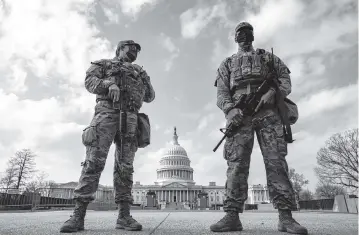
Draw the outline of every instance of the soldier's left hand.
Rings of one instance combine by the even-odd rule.
[[[120,91],[119,87],[115,84],[114,84],[110,86],[109,89],[109,94],[111,98],[113,101],[114,102],[118,102],[120,98]]]
[[[274,98],[275,90],[271,89],[268,91],[262,96],[260,101],[255,110],[255,112],[258,112],[261,107],[265,104],[273,104],[274,102]]]

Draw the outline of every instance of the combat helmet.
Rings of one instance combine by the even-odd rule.
[[[248,28],[253,31],[253,26],[247,22],[241,22],[236,26],[235,30],[235,33],[239,31],[239,30],[244,28]]]
[[[244,36],[244,38],[247,38],[247,40],[252,41],[254,41],[253,30],[253,26],[249,23],[244,21],[242,22],[241,22],[236,26],[235,31],[234,41],[237,43],[240,37],[243,41],[243,35],[239,37],[241,29],[245,34],[243,34],[248,36]]]
[[[137,43],[132,40],[123,40],[119,42],[117,46],[116,53],[116,55],[117,57],[122,46],[129,45],[135,45],[137,47],[138,51],[141,51],[141,47],[140,44]]]

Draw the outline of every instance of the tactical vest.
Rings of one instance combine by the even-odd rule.
[[[116,60],[106,60],[102,63],[103,73],[103,80],[108,80],[112,81],[116,83],[120,89],[124,91],[124,96],[119,98],[124,102],[124,110],[137,112],[142,106],[145,94],[145,86],[142,80],[141,76],[143,76],[144,71],[140,71],[133,65],[131,63],[123,62]],[[110,97],[107,95],[96,95],[96,101],[106,100],[112,102]]]
[[[265,51],[261,49],[256,49],[258,50],[250,52],[234,54],[231,59],[230,66],[230,90],[232,94],[233,98],[235,98],[244,93],[249,93],[254,91],[264,80],[267,69],[264,56]]]

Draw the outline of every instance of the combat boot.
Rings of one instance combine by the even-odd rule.
[[[119,212],[118,217],[116,225],[116,229],[124,229],[130,231],[138,231],[142,230],[142,225],[139,223],[134,219],[132,217],[130,214],[130,204],[126,202],[125,202],[118,204],[119,210]]]
[[[279,217],[278,230],[281,232],[286,232],[294,234],[304,234],[304,235],[308,234],[308,233],[307,229],[303,226],[300,225],[297,221],[293,219],[292,214],[290,210],[283,210],[279,209]]]
[[[79,231],[84,230],[84,220],[86,213],[87,207],[89,203],[88,202],[84,202],[76,201],[75,208],[73,213],[68,220],[64,223],[60,229],[60,232],[63,233],[70,233]]]
[[[210,226],[210,230],[214,232],[221,232],[238,231],[242,231],[243,229],[239,216],[238,212],[232,211],[228,211],[224,217],[219,221],[217,223],[213,224]]]

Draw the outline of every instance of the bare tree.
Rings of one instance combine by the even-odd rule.
[[[29,192],[35,192],[39,189],[45,187],[46,181],[45,181],[48,176],[47,173],[43,172],[41,172],[39,173],[33,177],[31,181],[29,181],[26,185],[26,191]]]
[[[346,194],[346,191],[344,187],[339,185],[335,185],[327,183],[320,183],[316,188],[316,194],[318,197],[331,199],[335,198],[336,195],[341,195]]]
[[[317,161],[318,167],[315,168],[315,171],[318,177],[320,182],[326,182],[330,184],[339,185],[343,186],[349,189],[354,191],[358,190],[358,129],[354,129],[343,132],[345,133],[338,133],[330,137],[326,142],[325,147],[321,148],[317,154]]]
[[[28,180],[32,178],[34,173],[36,172],[35,167],[35,159],[36,155],[29,149],[24,149],[20,151],[17,151],[15,154],[9,161],[13,161],[15,165],[16,179],[16,181],[14,187],[18,189],[22,186],[24,186]]]
[[[50,180],[46,180],[48,176],[49,175],[45,172],[43,171],[39,173],[33,178],[33,179],[26,184],[26,192],[30,192],[35,193],[33,192],[39,193],[44,196],[49,196],[52,188],[56,187],[56,185],[55,181]]]
[[[299,195],[302,190],[303,186],[309,184],[309,181],[305,179],[304,175],[295,172],[295,169],[291,168],[289,170],[289,178],[292,184],[294,190],[297,195],[299,196]]]
[[[314,198],[314,194],[309,190],[304,190],[302,191],[301,191],[299,195],[299,199],[304,201],[313,200]]]
[[[55,181],[51,180],[47,180],[49,181],[45,181],[44,188],[44,196],[50,197],[51,194],[54,189],[56,189],[57,185]]]
[[[11,188],[14,187],[15,187],[16,182],[17,170],[17,166],[15,161],[13,160],[15,159],[10,159],[7,164],[7,167],[4,173],[4,175],[0,180],[0,186],[6,189],[6,191]]]

